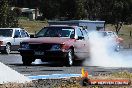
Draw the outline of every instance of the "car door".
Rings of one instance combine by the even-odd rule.
[[[27,32],[27,30],[26,32],[23,28],[23,30],[20,30],[21,35],[21,39],[20,42],[24,41],[25,40],[30,38],[29,34]]]
[[[13,43],[11,49],[13,50],[17,50],[20,44],[21,38],[21,34],[19,29],[15,29],[13,39]]]
[[[90,52],[90,48],[89,37],[87,29],[82,29],[82,30],[84,37],[85,46],[84,51],[87,57],[89,56]]]
[[[77,58],[78,59],[85,59],[88,55],[87,46],[86,48],[86,43],[87,43],[84,35],[81,28],[77,28],[75,34],[76,32],[77,39],[76,37],[76,41],[74,45],[74,49],[75,55]]]
[[[28,33],[23,29],[16,29],[14,35],[14,43],[12,49],[13,50],[18,50],[19,46],[20,46],[20,42],[22,42],[22,41],[30,38]]]

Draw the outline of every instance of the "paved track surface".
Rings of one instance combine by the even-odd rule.
[[[60,67],[56,65],[51,65],[54,63],[43,63],[39,60],[37,60],[34,62],[33,62],[31,66],[23,66],[21,59],[21,57],[18,52],[14,52],[9,55],[0,54],[0,62],[4,63],[5,64],[22,74],[27,75],[25,76],[41,75],[59,74],[81,74],[81,71],[82,67],[84,67],[86,71],[87,70],[88,70],[90,75],[95,75],[102,74],[100,75],[106,74],[110,74],[112,72],[122,71],[127,70],[131,72],[132,72],[132,69],[131,68],[132,66],[129,67],[107,67],[93,66],[81,66],[77,64],[77,65],[70,67]],[[127,50],[123,50],[119,53],[123,53],[122,54],[127,56],[128,55],[132,54],[132,50],[130,49],[125,49]]]

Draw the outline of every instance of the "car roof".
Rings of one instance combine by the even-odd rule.
[[[0,28],[1,29],[22,29],[20,28]]]
[[[101,32],[114,32],[112,31],[98,31]]]
[[[98,32],[110,33],[116,33],[113,31],[100,31]]]
[[[75,28],[80,26],[76,26],[72,25],[74,26],[66,25],[51,25],[49,26],[45,26],[48,27],[70,27]]]

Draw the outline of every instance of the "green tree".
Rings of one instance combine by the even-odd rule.
[[[122,0],[118,1],[120,0],[115,0],[113,4],[113,7],[111,13],[112,11],[112,17],[111,15],[112,23],[115,27],[115,30],[117,34],[118,34],[120,30],[124,23],[126,23],[128,18],[129,17],[131,13],[129,12],[131,11],[130,7],[132,4],[130,6],[129,1],[130,0],[123,1],[125,0]]]
[[[74,19],[76,13],[75,12],[76,8],[75,7],[75,1],[77,0],[61,0],[61,7],[60,11],[61,13],[61,17],[65,17],[69,20]]]
[[[100,4],[99,0],[86,0],[85,3],[85,8],[87,12],[87,18],[91,20],[95,20],[99,17],[97,16],[101,13],[99,13],[101,8],[100,9]]]
[[[8,0],[1,0],[0,3],[0,27],[18,27],[18,20],[16,19],[17,17],[18,16],[14,15],[14,12],[13,12],[8,4],[9,3]]]
[[[132,0],[86,0],[85,5],[85,9],[86,9],[88,13],[87,18],[91,20],[104,20],[107,22],[105,23],[110,23],[114,25],[115,26],[115,30],[117,34],[118,34],[120,30],[124,23],[130,23],[130,19],[132,19],[132,10],[131,12],[132,6]]]
[[[85,9],[84,6],[84,0],[76,0],[76,4],[75,2],[76,6],[76,10],[75,11],[76,15],[75,13],[75,19],[80,19],[78,20],[82,19],[85,19],[86,18],[86,14],[87,14]]]
[[[0,27],[6,27],[7,25],[7,19],[9,10],[8,5],[8,1],[6,0],[1,0],[0,3]]]
[[[59,13],[60,9],[60,5],[58,1],[59,0],[43,0],[40,5],[40,10],[43,15],[44,18],[49,19],[54,19],[59,17],[60,11]]]
[[[35,1],[29,0],[21,0],[21,4],[22,2],[24,7],[34,8],[39,7],[41,12],[43,15],[43,19],[60,19],[61,17],[68,20],[75,19],[81,19],[98,20],[104,20],[107,22],[105,23],[110,23],[114,25],[115,25],[115,31],[118,33],[120,29],[124,23],[132,23],[132,10],[131,12],[132,6],[132,0],[39,0]],[[19,2],[16,0],[15,0],[15,1]]]

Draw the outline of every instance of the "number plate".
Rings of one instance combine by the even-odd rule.
[[[44,52],[40,51],[36,51],[35,50],[34,55],[44,55]]]

